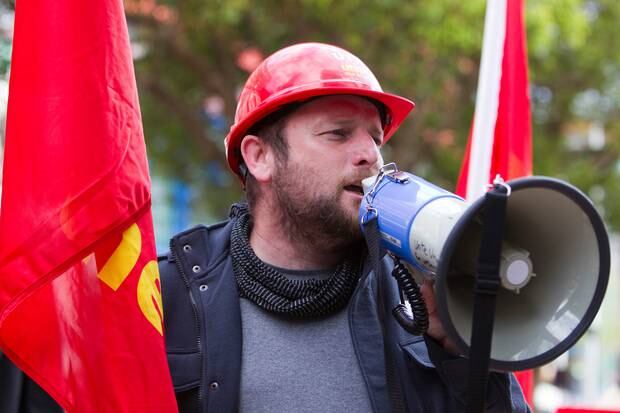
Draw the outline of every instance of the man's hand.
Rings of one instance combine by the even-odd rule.
[[[435,295],[433,285],[433,280],[425,279],[421,287],[421,292],[425,302],[428,311],[429,321],[429,326],[427,332],[428,335],[434,339],[448,352],[455,355],[459,355],[459,351],[455,344],[450,340],[446,333],[436,308]]]

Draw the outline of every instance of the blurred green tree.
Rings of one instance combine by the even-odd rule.
[[[242,68],[253,65],[257,52],[265,56],[285,45],[303,41],[321,41],[336,44],[351,50],[370,65],[385,89],[414,99],[417,109],[385,150],[384,157],[448,189],[454,188],[473,114],[485,10],[484,0],[385,1],[338,0],[251,1],[247,0],[124,0],[138,58],[136,66],[147,138],[156,171],[199,182],[206,208],[220,214],[231,201],[242,196],[234,178],[212,180],[213,171],[225,170],[222,141],[226,132],[209,117],[209,110],[221,110],[225,123],[232,122],[236,95],[249,73]],[[534,118],[535,173],[560,177],[573,183],[593,197],[611,225],[620,227],[620,116],[620,57],[616,31],[620,15],[620,3],[616,0],[550,0],[544,2],[528,1],[526,8],[531,89]]]

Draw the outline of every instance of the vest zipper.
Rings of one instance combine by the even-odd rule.
[[[198,314],[198,307],[190,286],[189,280],[184,271],[175,249],[175,244],[173,238],[170,241],[170,251],[178,272],[185,284],[189,295],[192,306],[195,325],[198,334],[196,338],[197,347],[199,351],[199,362],[201,366],[201,372],[198,393],[198,404],[202,411],[203,389],[202,371],[203,357],[202,344],[200,334],[200,320]]]

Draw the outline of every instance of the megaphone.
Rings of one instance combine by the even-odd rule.
[[[499,273],[501,284],[497,297],[489,368],[501,371],[514,371],[532,368],[548,363],[569,349],[589,327],[600,307],[608,282],[610,266],[610,246],[603,222],[589,199],[579,190],[563,181],[546,177],[528,177],[507,182],[510,193],[507,199],[506,215]],[[468,354],[471,336],[475,273],[480,243],[485,196],[471,203],[414,175],[398,170],[394,164],[385,165],[378,176],[365,179],[363,185],[365,194],[360,209],[360,222],[365,223],[370,217],[376,218],[382,246],[391,253],[407,262],[426,276],[434,279],[437,309],[447,334],[463,354]]]

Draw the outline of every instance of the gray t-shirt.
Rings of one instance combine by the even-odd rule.
[[[265,311],[248,300],[241,298],[241,310],[243,339],[240,402],[240,411],[245,413],[280,412],[336,413],[345,412],[373,412],[353,347],[349,328],[347,308],[325,318],[308,320],[293,320]],[[279,269],[290,279],[309,278],[328,278],[332,271],[292,271]]]

